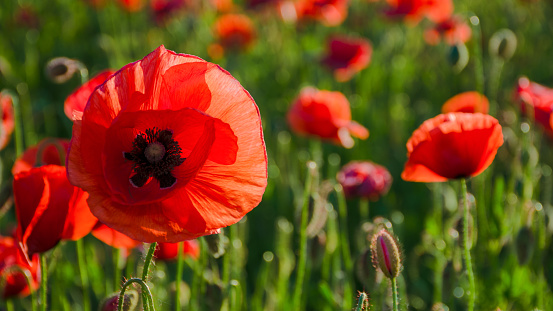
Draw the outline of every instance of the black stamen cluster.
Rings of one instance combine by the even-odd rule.
[[[181,149],[178,143],[172,138],[173,132],[167,129],[162,130],[155,127],[151,129],[147,129],[145,134],[141,133],[137,135],[133,142],[133,147],[132,151],[123,153],[125,158],[134,162],[133,167],[135,175],[130,178],[131,183],[137,187],[142,187],[150,177],[156,178],[160,183],[160,189],[168,188],[175,184],[176,179],[171,173],[173,168],[180,165],[184,162],[185,158],[181,158]],[[145,154],[146,147],[153,143],[161,143],[165,148],[165,154],[161,160],[153,163],[148,160]]]

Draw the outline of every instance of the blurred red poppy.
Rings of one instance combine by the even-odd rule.
[[[67,162],[69,180],[89,193],[88,203],[92,212],[102,223],[137,240],[145,242],[177,242],[213,233],[218,229],[235,223],[260,202],[267,183],[267,161],[259,111],[252,97],[230,74],[219,67],[194,56],[174,53],[161,46],[141,60],[124,67],[93,92],[81,120],[74,120],[72,138]]]
[[[108,77],[112,75],[116,71],[110,70],[105,70],[100,73],[82,85],[66,98],[64,105],[64,111],[66,115],[70,120],[74,120],[74,115],[77,114],[81,115],[88,101],[88,99],[96,87],[101,84],[105,82]]]
[[[468,91],[456,95],[446,101],[442,107],[442,113],[457,112],[463,112],[472,113],[479,112],[485,114],[487,114],[489,110],[489,102],[487,98],[483,95],[478,92],[474,91]]]
[[[0,125],[0,150],[4,149],[9,142],[11,138],[11,134],[13,133],[15,125],[15,121],[13,103],[11,96],[7,95],[6,93],[0,92],[0,103],[2,121]]]
[[[226,14],[218,18],[213,25],[214,34],[221,46],[225,49],[241,49],[243,50],[248,48],[253,44],[255,37],[255,30],[252,22],[248,16],[241,14]]]
[[[15,297],[24,297],[30,294],[31,290],[34,291],[38,288],[40,280],[40,270],[39,259],[37,255],[33,256],[31,261],[28,261],[22,253],[16,242],[13,238],[0,236],[0,278],[4,279],[4,283],[3,288],[0,288],[1,297],[4,299]],[[28,271],[31,278],[31,289],[29,289],[25,276],[19,270]]]
[[[50,164],[62,166],[65,165],[65,156],[69,147],[69,140],[58,138],[46,138],[39,142],[37,145],[29,147],[19,158],[17,158],[12,169],[12,174],[15,175],[23,171],[28,171],[34,167],[46,164]],[[40,151],[40,156],[37,160],[37,156]],[[36,163],[38,159],[40,163]]]
[[[311,87],[306,87],[301,90],[299,97],[295,100],[287,114],[288,122],[293,130],[297,133],[317,136],[341,145],[347,148],[353,147],[354,142],[350,135],[366,140],[369,134],[368,130],[364,127],[356,122],[351,120],[351,113],[349,101],[341,92],[321,91]]]
[[[154,255],[157,259],[167,261],[177,259],[178,253],[178,247],[179,243],[158,243],[158,245],[155,251]],[[195,259],[199,257],[199,243],[195,240],[190,240],[181,242],[180,243],[183,243],[182,252],[184,256],[190,256]]]
[[[144,1],[142,0],[118,0],[119,4],[126,10],[129,12],[136,12],[140,10],[144,5]]]
[[[528,108],[533,108],[533,117],[537,123],[541,124],[547,134],[551,137],[553,137],[553,126],[551,123],[551,117],[553,114],[553,89],[547,87],[531,81],[527,77],[523,77],[518,80],[518,84],[515,93],[515,99],[521,103],[521,111],[526,114],[528,114]]]
[[[389,191],[392,181],[392,176],[386,168],[369,161],[353,161],[344,166],[338,173],[336,177],[337,181],[342,185],[345,196],[351,198],[358,197],[367,198],[373,201],[377,200]]]
[[[441,182],[451,179],[472,177],[478,175],[490,165],[495,157],[497,150],[503,143],[502,129],[497,120],[489,115],[478,113],[458,113],[441,114],[424,122],[413,134],[407,143],[408,159],[402,174],[402,178],[407,181],[424,182]]]
[[[210,1],[215,9],[219,12],[226,13],[232,11],[234,8],[234,4],[232,0],[212,0]]]
[[[344,82],[349,80],[357,73],[369,65],[372,53],[372,48],[371,44],[368,40],[361,38],[333,37],[328,41],[327,54],[323,60],[323,63],[333,70],[335,79],[340,82]]]
[[[186,0],[150,0],[150,7],[153,13],[155,21],[159,24],[164,22],[173,14],[184,8],[186,4]]]
[[[326,26],[336,26],[341,24],[346,19],[348,11],[349,0],[300,0],[293,3],[295,10],[295,18],[298,20],[318,20]]]
[[[421,19],[425,17],[434,22],[439,23],[445,21],[452,15],[454,6],[452,0],[386,0],[390,7],[390,9],[386,11],[387,16],[397,17],[395,16],[402,17],[409,23],[418,23]]]
[[[106,244],[116,248],[124,249],[129,250],[143,244],[142,242],[133,239],[124,234],[113,229],[105,225],[100,222],[97,222],[92,231],[92,235],[98,239]]]
[[[17,235],[19,240],[23,245],[23,249],[30,255],[46,251],[53,247],[61,240],[77,240],[89,233],[97,220],[91,213],[86,202],[88,195],[87,193],[69,183],[65,167],[60,165],[65,157],[69,143],[63,139],[50,138],[42,141],[37,145],[28,149],[16,160],[12,170],[14,177],[13,187],[18,223]]]
[[[472,32],[470,27],[462,17],[458,16],[451,16],[450,18],[434,25],[433,27],[426,30],[424,34],[424,38],[427,43],[431,45],[436,45],[443,39],[445,43],[452,46],[460,43],[464,43],[468,41],[471,37]]]

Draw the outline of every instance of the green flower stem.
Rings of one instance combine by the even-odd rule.
[[[396,278],[392,278],[391,281],[392,290],[393,306],[393,311],[398,311],[399,309],[398,293],[397,286]]]
[[[180,299],[181,291],[180,290],[181,286],[180,286],[182,275],[184,268],[183,253],[182,255],[184,244],[183,246],[183,242],[179,242],[178,245],[177,266],[177,273],[175,283],[176,283],[175,304],[175,309],[176,311],[180,311],[181,309],[180,303]]]
[[[12,311],[16,310],[14,308],[13,299],[7,299],[6,302],[6,307],[7,311]]]
[[[463,200],[464,204],[463,219],[463,252],[465,264],[467,270],[467,274],[469,283],[469,288],[467,292],[468,300],[468,311],[474,311],[475,297],[476,292],[475,285],[474,274],[473,274],[471,257],[469,245],[469,220],[470,212],[468,204],[467,195],[467,188],[466,181],[463,177],[461,180]]]
[[[125,282],[120,292],[118,303],[118,311],[122,311],[124,302],[124,294],[128,286],[134,283],[138,283],[142,287],[143,305],[144,310],[156,311],[155,310],[153,302],[153,298],[148,286],[147,286],[146,282],[141,279],[137,278],[131,278]],[[155,242],[151,244],[156,244]]]
[[[303,289],[303,285],[307,260],[307,231],[306,233],[310,193],[311,195],[311,188],[313,179],[313,175],[312,171],[316,169],[317,166],[315,162],[311,161],[307,163],[308,169],[304,187],[303,202],[301,213],[300,236],[299,259],[298,258],[297,270],[294,293],[293,296],[293,310],[301,310],[301,296]]]
[[[44,254],[40,254],[39,257],[41,272],[41,281],[40,285],[41,299],[41,309],[42,311],[46,311],[47,309],[47,278],[48,274],[47,271],[46,259]]]
[[[142,274],[142,280],[144,283],[148,281],[147,280],[151,263],[153,259],[153,255],[157,246],[157,242],[153,242],[155,243],[151,243],[148,252],[146,256]],[[143,289],[142,291],[143,307],[145,311],[154,311],[153,306],[153,299],[148,287],[146,286],[148,290],[146,293]],[[151,301],[151,306],[146,304],[147,299]],[[121,292],[123,293],[125,288],[124,286]],[[144,290],[144,285],[143,288]]]
[[[83,311],[90,311],[90,300],[88,288],[88,275],[86,262],[85,257],[85,253],[82,239],[76,240],[78,263],[81,280],[83,296]]]
[[[369,200],[366,198],[360,198],[359,201],[359,209],[361,221],[368,221],[369,219],[370,214],[369,211]]]
[[[348,226],[347,205],[345,196],[341,185],[337,184],[335,188],[338,200],[338,210],[339,226],[340,244],[340,248],[342,252],[342,258],[346,272],[347,277],[345,282],[344,291],[344,296],[348,298],[348,294],[352,292],[352,288],[351,283],[352,282],[348,281],[353,279],[353,262],[351,256],[348,234]],[[348,299],[344,299],[344,309],[351,309],[350,300]]]
[[[358,302],[355,311],[367,311],[369,310],[369,306],[368,295],[364,292],[360,292],[358,298]]]
[[[24,147],[23,136],[22,119],[21,108],[19,100],[19,97],[9,90],[2,91],[11,97],[14,111],[14,118],[15,124],[14,131],[15,141],[16,157],[18,157],[23,153]]]
[[[473,43],[473,50],[475,70],[475,74],[476,90],[482,94],[484,94],[484,71],[482,59],[481,34],[481,30],[479,18],[475,15],[470,17],[470,21],[472,25]]]
[[[119,289],[121,280],[121,270],[119,266],[119,263],[121,259],[121,249],[119,248],[112,248],[114,271],[114,290],[116,291]]]

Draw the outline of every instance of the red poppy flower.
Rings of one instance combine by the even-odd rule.
[[[386,0],[390,6],[390,9],[385,13],[389,16],[399,16],[404,18],[408,23],[417,23],[424,17],[426,17],[433,22],[438,23],[445,21],[453,14],[453,4],[452,0]]]
[[[136,12],[140,10],[144,5],[144,4],[143,0],[118,0],[119,4],[126,10],[129,12]]]
[[[185,7],[186,3],[186,0],[150,0],[150,7],[154,15],[155,22],[159,24],[162,23],[170,17],[171,15]]]
[[[341,145],[347,148],[353,147],[354,142],[350,135],[366,140],[369,134],[368,130],[364,127],[356,122],[351,120],[351,113],[349,101],[341,92],[321,91],[311,87],[306,87],[301,90],[299,97],[295,100],[290,109],[287,116],[289,124],[294,131],[300,134],[314,135]]]
[[[518,80],[518,84],[515,93],[515,99],[521,103],[521,111],[526,114],[529,107],[533,107],[533,117],[544,129],[549,136],[553,138],[553,126],[550,121],[553,114],[553,89],[544,86],[534,82],[529,81],[527,77],[523,77]]]
[[[97,222],[92,231],[92,235],[98,239],[106,244],[116,248],[124,249],[129,250],[138,246],[142,244],[142,242],[133,239],[124,234],[113,229],[105,225],[100,222]]]
[[[38,256],[33,256],[31,261],[28,261],[24,256],[13,238],[0,236],[0,277],[5,279],[4,288],[0,288],[0,292],[4,300],[13,297],[23,297],[29,295],[31,291],[37,290],[40,280],[40,269]],[[31,288],[30,290],[24,275],[18,271],[19,269],[28,271],[31,277]]]
[[[338,173],[336,177],[337,181],[342,185],[345,195],[350,198],[355,197],[363,197],[375,201],[387,193],[390,188],[392,181],[392,177],[388,170],[384,167],[368,161],[353,161],[344,166]]]
[[[350,80],[353,76],[355,74],[368,66],[372,55],[372,46],[368,40],[360,38],[333,37],[328,42],[327,56],[322,60],[325,65],[334,70],[334,76],[337,81],[344,82]]]
[[[18,158],[16,160],[12,169],[12,173],[14,176],[20,172],[27,171],[36,166],[47,164],[57,165],[61,166],[65,165],[65,155],[67,152],[69,145],[69,140],[57,138],[48,138],[44,139],[36,145],[29,148]],[[39,162],[37,165],[37,156],[39,152],[41,152]]]
[[[215,36],[222,47],[226,49],[246,49],[253,44],[255,37],[255,30],[252,22],[248,16],[241,14],[227,14],[218,18],[213,25],[213,29]]]
[[[470,27],[462,17],[458,16],[452,16],[450,18],[435,25],[431,28],[426,30],[424,34],[424,38],[427,43],[431,45],[436,45],[443,39],[445,43],[452,46],[460,43],[464,43],[468,41],[471,37],[472,32]]]
[[[11,96],[4,93],[0,92],[0,103],[2,121],[0,125],[0,150],[4,149],[9,142],[12,134],[14,130],[15,122],[13,104]]]
[[[232,0],[212,0],[210,1],[215,9],[219,12],[223,12],[223,13],[232,11],[234,8],[234,4]]]
[[[479,174],[489,166],[495,157],[497,150],[503,143],[502,129],[497,120],[491,116],[479,113],[456,113],[441,114],[424,122],[413,134],[407,143],[408,159],[401,177],[406,181],[425,182],[441,182],[450,179],[471,177]]]
[[[24,171],[14,176],[13,187],[16,212],[18,221],[17,236],[22,245],[23,249],[29,257],[36,253],[42,253],[52,248],[62,239],[78,240],[90,232],[96,221],[95,217],[91,214],[86,202],[87,194],[80,189],[70,184],[67,179],[65,167],[54,165],[39,166],[28,171]]]
[[[218,229],[235,223],[260,202],[267,183],[267,161],[259,111],[250,95],[230,74],[219,67],[194,56],[177,54],[161,46],[141,60],[124,67],[93,92],[81,120],[75,120],[68,159],[68,176],[71,182],[89,192],[88,203],[92,212],[103,223],[137,240],[147,242],[177,242],[213,233]]]
[[[81,115],[88,101],[88,99],[96,87],[101,84],[105,82],[107,78],[116,71],[110,70],[105,70],[94,77],[85,83],[66,98],[64,105],[64,111],[67,117],[73,121],[75,113]]]
[[[489,102],[487,98],[483,95],[475,91],[468,91],[456,95],[446,101],[442,107],[442,113],[457,112],[465,112],[470,113],[479,112],[487,115],[489,108]]]
[[[348,10],[349,0],[298,0],[294,5],[297,20],[316,20],[321,22],[326,26],[336,26],[341,24],[346,19]]]
[[[158,245],[155,251],[154,255],[157,259],[167,261],[177,259],[178,253],[178,249],[179,243],[158,243]],[[195,240],[191,240],[187,241],[179,242],[183,243],[182,252],[184,256],[190,256],[195,259],[199,257],[199,243]]]

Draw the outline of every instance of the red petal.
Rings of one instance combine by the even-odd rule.
[[[98,221],[91,234],[101,241],[111,246],[116,248],[120,248],[131,249],[143,243],[142,242],[134,240],[126,235],[109,227],[99,222]]]
[[[116,71],[111,70],[107,70],[100,73],[82,85],[76,90],[68,96],[64,103],[64,111],[66,115],[70,120],[74,120],[74,116],[75,112],[79,113],[79,114],[83,112],[86,105],[90,96],[96,87],[105,82],[107,78]]]

